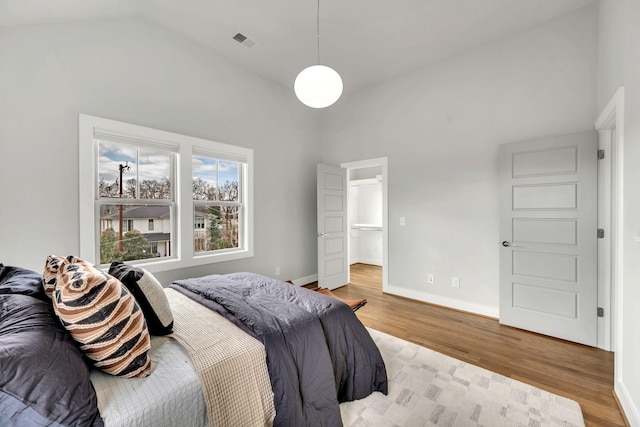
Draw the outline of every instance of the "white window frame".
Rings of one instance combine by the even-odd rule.
[[[214,206],[222,208],[225,207],[234,207],[238,208],[238,213],[240,224],[245,214],[245,210],[242,202],[244,195],[243,174],[242,170],[246,167],[242,163],[237,166],[239,166],[239,184],[238,182],[239,199],[235,201],[219,200],[220,194],[218,194],[218,200],[198,200],[192,199],[193,206],[195,211],[196,207],[204,207]],[[206,157],[218,162],[227,160],[229,159],[220,158],[214,153],[210,151],[205,152],[201,151],[192,153],[194,156],[201,157]],[[238,231],[239,244],[241,244],[244,230],[240,227]],[[217,170],[216,175],[216,179],[217,191],[220,187],[219,174]],[[206,251],[197,252],[197,256],[205,255],[213,251],[205,250]],[[226,249],[219,249],[214,252],[227,251],[232,251],[236,248],[230,248]],[[205,227],[197,229],[200,230],[206,230],[206,221],[205,223]],[[196,219],[194,216],[194,229]]]
[[[128,262],[144,267],[152,272],[156,272],[252,257],[254,255],[253,228],[253,150],[222,143],[79,113],[79,197],[80,257],[95,264],[99,261],[99,213],[97,208],[98,150],[97,137],[107,135],[114,140],[130,140],[132,144],[141,143],[152,146],[172,148],[177,154],[176,183],[172,183],[175,193],[175,228],[172,232],[173,248],[171,258],[154,258]],[[238,248],[196,254],[194,250],[194,208],[192,193],[192,155],[205,153],[219,159],[238,161],[244,164],[239,184],[242,185],[243,203],[242,207],[240,244]]]

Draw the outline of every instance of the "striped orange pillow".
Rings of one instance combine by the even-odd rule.
[[[134,298],[120,281],[96,268],[92,265],[74,256],[69,256],[62,261],[58,269],[53,291],[53,304],[55,312],[76,342],[80,344],[80,348],[96,367],[109,374],[126,377],[146,377],[150,373],[151,365],[148,353],[150,346],[150,338],[143,314]]]
[[[43,275],[43,285],[45,293],[51,299],[53,292],[57,279],[58,272],[61,265],[65,258],[53,255],[49,255],[46,260],[45,267]]]

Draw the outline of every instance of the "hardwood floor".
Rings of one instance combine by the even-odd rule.
[[[347,299],[367,298],[369,303],[355,313],[366,326],[424,346],[459,359],[579,402],[582,408],[586,426],[625,426],[622,415],[613,397],[613,353],[501,325],[494,319],[381,293],[381,268],[363,264],[353,264],[351,271],[351,284],[333,291],[337,296]]]

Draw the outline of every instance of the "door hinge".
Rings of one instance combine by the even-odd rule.
[[[598,152],[598,159],[600,159],[601,160],[605,158],[605,150],[601,149],[599,149]]]
[[[597,316],[600,317],[604,317],[604,309],[605,308],[599,307],[597,309]]]
[[[597,237],[600,238],[604,238],[605,236],[605,230],[603,229],[598,229],[597,232]]]

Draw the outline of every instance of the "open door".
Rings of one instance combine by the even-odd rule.
[[[597,136],[594,131],[552,138],[502,145],[500,151],[501,206],[500,211],[500,323],[591,346],[597,345],[597,299],[598,289],[597,276]]]
[[[347,224],[347,170],[338,167],[318,164],[317,171],[317,230],[318,264],[318,285],[323,288],[333,289],[348,284],[348,279]]]

